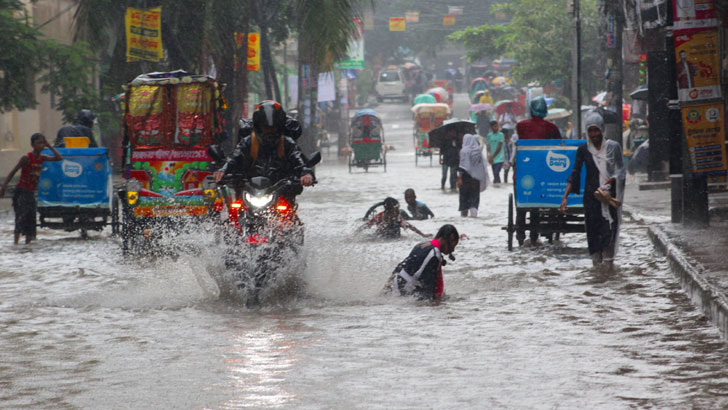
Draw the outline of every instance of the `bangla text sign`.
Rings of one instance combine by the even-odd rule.
[[[141,9],[127,8],[125,18],[127,50],[126,51],[127,62],[145,60],[157,62],[163,58],[163,53],[161,33],[161,22],[162,6],[145,10]]]
[[[723,102],[687,106],[681,107],[683,128],[693,174],[725,174],[727,167],[725,152]]]

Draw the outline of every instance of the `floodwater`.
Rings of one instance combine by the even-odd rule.
[[[728,408],[728,349],[715,328],[689,303],[663,257],[657,255],[641,225],[625,220],[616,273],[592,271],[583,234],[569,234],[556,243],[507,251],[505,231],[509,185],[491,188],[482,195],[479,218],[461,218],[457,211],[457,195],[439,190],[440,168],[413,164],[410,116],[407,105],[382,104],[388,143],[396,149],[388,154],[387,173],[380,168],[348,170],[348,166],[327,155],[317,172],[320,183],[300,197],[300,213],[307,230],[303,293],[291,297],[280,291],[269,296],[263,309],[247,310],[235,297],[229,297],[221,249],[214,247],[213,235],[203,230],[188,239],[199,247],[195,253],[141,260],[122,257],[118,240],[105,231],[82,241],[76,233],[42,230],[33,244],[12,246],[12,214],[0,219],[0,408],[209,409],[268,408],[324,409],[419,408]],[[444,223],[451,223],[468,236],[456,249],[457,260],[444,267],[447,299],[438,305],[379,295],[389,273],[421,238],[409,231],[398,241],[381,241],[353,233],[369,206],[387,196],[401,197],[408,186],[437,214],[434,220],[413,222],[422,232],[433,233]]]

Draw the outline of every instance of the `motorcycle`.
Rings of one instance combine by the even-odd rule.
[[[212,212],[220,216],[221,232],[220,241],[228,247],[225,263],[226,268],[233,271],[235,278],[235,287],[243,294],[247,308],[260,306],[261,295],[265,290],[284,288],[289,284],[298,289],[300,279],[297,273],[302,271],[305,264],[301,257],[301,253],[304,243],[304,225],[297,213],[298,205],[294,198],[304,190],[298,179],[283,179],[274,183],[269,178],[261,176],[245,179],[240,175],[228,175],[215,186],[216,197],[221,199],[212,203]],[[307,162],[308,166],[312,167],[322,160],[318,151]]]

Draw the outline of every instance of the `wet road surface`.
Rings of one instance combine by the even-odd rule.
[[[349,173],[347,164],[327,155],[317,172],[320,183],[300,197],[300,215],[307,225],[305,291],[297,296],[274,292],[261,310],[248,310],[228,294],[221,249],[213,246],[213,234],[203,230],[185,239],[200,246],[195,254],[144,260],[122,258],[118,241],[105,231],[85,241],[72,234],[42,229],[33,245],[12,246],[12,215],[0,220],[0,408],[170,408],[203,409],[268,408],[724,408],[728,407],[728,350],[715,329],[689,303],[663,257],[657,256],[641,225],[625,221],[616,273],[592,271],[583,234],[564,235],[560,242],[506,251],[506,200],[512,186],[495,187],[482,194],[479,218],[461,218],[457,211],[457,195],[439,191],[440,167],[415,166],[411,143],[411,116],[406,105],[384,104],[376,109],[383,114],[389,151],[387,173],[376,168]],[[457,260],[444,267],[447,299],[437,306],[378,294],[393,268],[421,238],[409,231],[398,241],[379,241],[367,235],[352,234],[370,205],[392,195],[403,201],[403,191],[411,186],[436,215],[434,220],[413,222],[422,232],[433,233],[444,223],[451,223],[468,236],[456,249]]]

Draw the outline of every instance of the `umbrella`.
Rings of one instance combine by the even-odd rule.
[[[437,147],[441,148],[446,145],[446,143],[449,139],[447,136],[449,130],[454,128],[459,133],[475,133],[475,123],[471,121],[453,118],[443,122],[440,126],[431,130],[428,134],[430,147],[434,148]]]
[[[494,108],[491,104],[485,103],[479,103],[477,104],[471,104],[469,111],[473,112],[484,111],[490,111]]]
[[[437,101],[435,97],[430,94],[419,94],[414,98],[413,105],[421,104],[426,103],[437,103]]]
[[[422,104],[417,104],[411,107],[411,111],[416,114],[421,113],[428,112],[444,112],[448,114],[450,113],[450,109],[448,105],[443,103],[420,103]]]
[[[525,114],[525,107],[518,103],[511,100],[501,100],[495,104],[495,110],[497,115],[501,115],[506,111],[506,107],[509,106],[511,107],[511,111],[514,115],[519,116]]]
[[[565,118],[570,116],[571,115],[571,111],[561,108],[555,108],[553,109],[549,109],[548,115],[545,118],[545,120],[555,120]]]
[[[449,93],[444,88],[440,87],[435,87],[427,90],[426,93],[433,95],[436,98],[437,102],[445,102],[447,101],[449,97]]]
[[[648,86],[646,85],[640,85],[631,92],[630,95],[631,98],[637,100],[647,100],[648,96]]]
[[[596,96],[592,97],[592,101],[595,102],[600,105],[604,105],[606,102],[606,98],[607,92],[605,91],[599,92]]]
[[[493,84],[501,86],[507,84],[511,84],[511,81],[506,77],[502,76],[498,76],[498,77],[493,78],[492,82]]]

